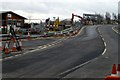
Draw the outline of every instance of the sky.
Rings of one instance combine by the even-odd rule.
[[[16,0],[0,0],[0,11],[12,11],[21,15],[27,18],[36,19],[45,19],[49,17],[51,18],[56,17],[60,17],[60,19],[69,18],[71,18],[71,14],[73,13],[81,16],[84,14],[82,13],[90,13],[94,14],[95,13],[99,13],[103,15],[104,14],[107,12],[113,13],[113,12],[117,14],[118,12],[118,4],[119,0],[18,0],[20,1]]]

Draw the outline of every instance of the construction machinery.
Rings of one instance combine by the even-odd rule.
[[[74,18],[75,17],[81,18],[78,20],[83,24],[84,23],[84,19],[80,16],[78,15],[74,15],[76,14],[72,13],[71,23],[73,24],[74,20],[73,22]]]

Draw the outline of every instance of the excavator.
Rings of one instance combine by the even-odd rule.
[[[73,21],[75,16],[76,17],[80,18],[79,21],[83,24],[84,24],[84,20],[81,16],[77,15],[76,16],[73,12],[72,15],[71,22],[73,26]]]

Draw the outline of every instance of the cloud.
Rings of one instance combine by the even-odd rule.
[[[106,11],[111,13],[113,12],[117,13],[118,11],[117,7],[118,7],[117,5],[119,0],[88,0],[90,1],[86,0],[48,0],[50,1],[46,0],[36,0],[38,1],[32,0],[19,0],[21,1],[15,0],[1,0],[2,4],[0,4],[0,10],[11,10],[23,15],[27,16],[26,17],[31,15],[34,18],[39,17],[44,18],[56,16],[56,17],[59,16],[63,18],[67,17],[71,17],[71,13],[73,13],[81,15],[84,13],[99,13],[104,14]]]

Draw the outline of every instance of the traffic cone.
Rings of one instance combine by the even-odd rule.
[[[22,42],[20,38],[19,43],[21,51],[22,49]]]
[[[113,64],[112,68],[112,72],[111,76],[117,76],[116,65],[117,64]]]
[[[78,30],[76,30],[76,34],[78,34]]]
[[[116,69],[116,64],[113,64],[112,68],[112,72],[111,76],[109,76],[105,77],[105,80],[120,80],[120,76],[118,76],[119,74],[120,68],[120,64],[118,64],[117,72]]]
[[[107,80],[120,80],[120,77],[116,76],[108,76],[104,79]]]
[[[16,46],[16,41],[14,41],[12,49],[12,52],[16,52],[17,51]]]
[[[5,54],[8,54],[9,52],[8,46],[8,42],[6,40],[5,49],[4,50]]]
[[[117,72],[117,76],[120,76],[120,64],[118,64]]]
[[[54,36],[57,37],[57,33],[55,31]]]
[[[74,36],[76,32],[74,30],[73,34]]]
[[[70,36],[70,32],[68,30],[68,36]]]
[[[28,40],[30,40],[30,33],[28,31]]]

